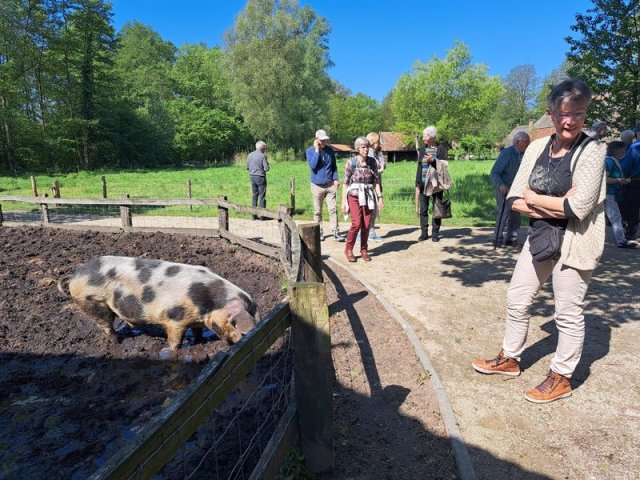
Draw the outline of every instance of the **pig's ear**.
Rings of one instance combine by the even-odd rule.
[[[232,317],[231,321],[239,332],[245,334],[251,330],[256,324],[256,319],[252,316],[246,310],[242,310]]]

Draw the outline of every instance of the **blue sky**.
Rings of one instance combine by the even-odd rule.
[[[457,39],[469,45],[473,62],[486,64],[490,74],[504,76],[516,65],[533,64],[538,76],[544,77],[561,64],[568,49],[564,38],[572,33],[570,27],[575,21],[575,13],[585,13],[592,5],[591,0],[539,0],[535,2],[515,2],[508,0],[440,0],[436,2],[427,0],[396,0],[392,2],[353,0],[301,0],[301,5],[309,4],[318,14],[327,18],[332,30],[329,38],[330,56],[335,65],[329,71],[330,76],[343,84],[354,93],[361,92],[380,100],[391,90],[400,76],[409,71],[416,60],[428,61],[435,56],[443,58]],[[185,43],[205,43],[209,46],[221,45],[224,32],[234,24],[235,18],[246,4],[246,0],[112,0],[115,27],[117,31],[127,22],[136,20],[151,27],[165,39],[179,46]]]

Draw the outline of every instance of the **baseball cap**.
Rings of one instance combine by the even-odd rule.
[[[320,140],[327,140],[330,138],[327,134],[325,130],[321,129],[319,130],[317,130],[315,134],[315,137]]]

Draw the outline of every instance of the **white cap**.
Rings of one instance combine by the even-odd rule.
[[[317,131],[316,132],[315,137],[320,140],[327,140],[330,138],[327,134],[325,130],[321,129]]]

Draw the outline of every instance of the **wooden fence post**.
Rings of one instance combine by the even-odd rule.
[[[120,207],[121,219],[122,227],[132,227],[132,220],[131,207],[127,205],[121,205]],[[125,198],[130,198],[130,194],[126,194]]]
[[[55,180],[52,185],[51,190],[52,188],[53,198],[61,198],[60,189],[60,184],[58,180]]]
[[[308,282],[323,282],[321,251],[320,234],[320,226],[315,223],[311,223],[298,226],[298,232],[302,241],[303,275],[303,279]]]
[[[189,179],[187,179],[187,194],[189,199],[193,198],[192,197],[191,180]],[[189,210],[192,211],[192,205],[189,205]]]
[[[102,186],[102,197],[106,199],[107,197],[107,185],[106,178],[105,176],[101,176]]]
[[[49,209],[48,204],[44,203],[41,203],[40,206],[41,210],[42,222],[45,226],[49,224],[50,223],[49,214]]]
[[[220,232],[228,232],[229,228],[229,218],[228,209],[225,207],[218,206],[218,227]],[[227,196],[217,196],[218,200],[223,201],[227,200]]]
[[[36,197],[38,196],[37,189],[36,180],[34,176],[30,176],[32,191],[34,196]]]
[[[292,339],[294,352],[295,392],[299,422],[301,448],[308,467],[317,474],[330,471],[333,467],[333,419],[332,392],[335,375],[331,354],[331,344],[328,309],[324,283],[293,283],[290,289],[290,301],[292,316]]]
[[[295,215],[295,177],[291,177],[290,180],[290,203],[292,210],[291,216]]]

